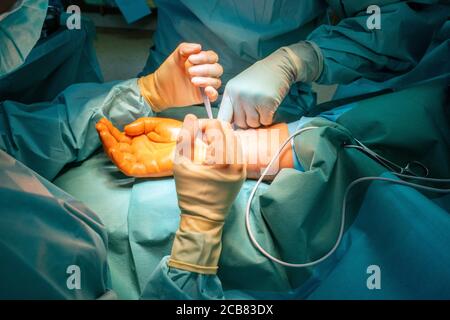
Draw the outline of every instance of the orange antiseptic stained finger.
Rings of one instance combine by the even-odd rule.
[[[105,149],[107,150],[113,147],[118,143],[116,139],[111,135],[108,128],[102,124],[97,124],[96,128],[97,128],[99,135],[100,138]]]
[[[103,131],[108,131],[109,133],[109,130],[106,124],[102,121],[103,119],[98,122],[97,122],[96,126],[95,126],[98,133],[102,132]]]
[[[148,139],[151,141],[164,144],[167,143],[176,142],[178,136],[180,131],[180,128],[161,128],[161,126],[157,126],[154,132],[151,132],[147,134]]]
[[[116,165],[122,172],[126,173],[126,164],[124,156],[124,153],[116,148],[112,148],[109,150],[111,158]]]
[[[119,167],[113,156],[113,152],[114,153],[117,151],[119,151],[115,148],[117,147],[113,147],[108,149],[105,148],[105,152],[106,152],[108,156],[114,164],[118,167]]]
[[[147,134],[148,139],[155,142],[165,142],[164,140],[158,133],[154,132],[151,132]]]
[[[128,137],[114,126],[110,121],[105,118],[101,119],[101,120],[108,128],[110,132],[118,142],[131,143],[131,139]]]
[[[152,132],[160,120],[160,118],[150,117],[142,117],[129,124],[125,126],[124,130],[127,135],[132,136],[136,136],[149,133],[150,132]]]
[[[107,125],[105,124],[109,121],[105,118],[101,118],[97,123],[98,124],[102,124]]]
[[[125,129],[125,133],[130,136],[136,136],[144,134],[147,134],[150,139],[156,142],[166,142],[175,141],[179,131],[182,125],[182,122],[177,120],[165,118],[145,117],[147,118],[141,118],[126,126]]]

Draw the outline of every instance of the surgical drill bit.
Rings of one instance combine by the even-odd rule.
[[[205,90],[204,88],[200,88],[203,100],[207,114],[209,119],[213,119],[213,117],[210,100],[209,99],[205,92]]]

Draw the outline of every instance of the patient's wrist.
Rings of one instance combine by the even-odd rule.
[[[263,171],[268,165],[271,160],[277,153],[282,144],[289,137],[288,127],[286,123],[281,123],[265,128],[242,130],[237,130],[236,133],[239,137],[241,141],[244,161],[247,165],[247,178],[256,179],[260,177]],[[283,149],[279,157],[270,168],[267,175],[268,179],[273,179],[280,170],[284,168],[293,168],[293,159],[292,148],[290,144],[287,144]]]

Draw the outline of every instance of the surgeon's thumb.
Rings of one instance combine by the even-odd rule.
[[[231,99],[225,92],[221,102],[218,114],[218,120],[225,122],[231,123],[233,119],[233,107]]]

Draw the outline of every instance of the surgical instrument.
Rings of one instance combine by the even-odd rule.
[[[429,169],[425,165],[418,161],[414,161],[408,162],[405,168],[383,157],[367,147],[363,143],[356,139],[354,139],[357,145],[349,144],[343,146],[346,148],[352,148],[357,149],[361,151],[391,171],[401,174],[406,174],[412,176],[427,177],[429,174]]]
[[[207,112],[208,117],[209,119],[213,119],[213,115],[210,101],[208,97],[205,92],[205,90],[204,88],[200,88],[201,93],[204,105]]]

